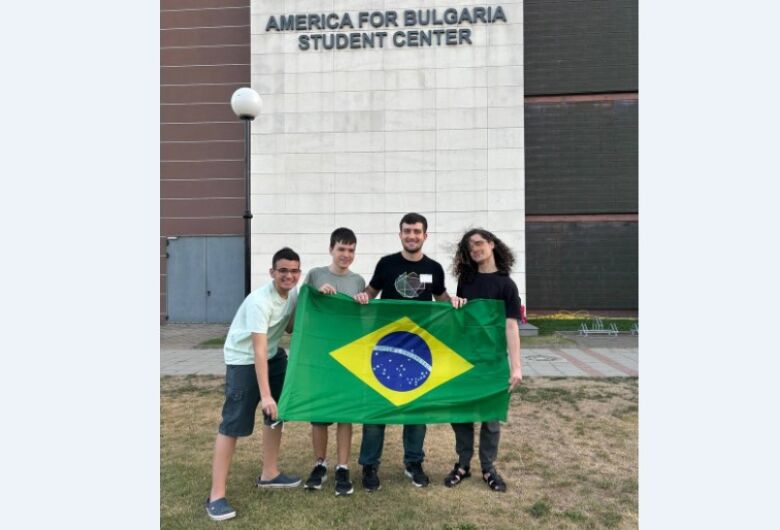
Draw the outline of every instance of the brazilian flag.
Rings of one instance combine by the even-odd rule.
[[[509,399],[508,388],[509,373],[506,347],[504,302],[497,300],[472,300],[456,311],[448,302],[426,302],[399,300],[373,300],[363,306],[344,294],[324,295],[306,284],[300,290],[287,372],[279,406],[279,417],[285,420],[382,424],[417,424],[506,420]]]

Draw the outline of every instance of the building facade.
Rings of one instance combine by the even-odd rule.
[[[636,2],[514,2],[486,5],[460,1],[419,7],[408,2],[333,1],[327,2],[218,2],[214,0],[162,0],[161,13],[161,321],[223,321],[242,297],[243,129],[228,105],[233,90],[250,84],[264,97],[264,112],[252,125],[253,287],[265,281],[271,253],[286,243],[302,253],[305,268],[327,263],[327,234],[338,225],[351,226],[360,238],[355,269],[368,278],[379,255],[398,250],[397,223],[404,211],[418,211],[429,217],[431,235],[425,251],[447,266],[458,237],[470,226],[485,226],[507,241],[520,257],[514,276],[530,309],[631,309],[637,307],[637,149]]]

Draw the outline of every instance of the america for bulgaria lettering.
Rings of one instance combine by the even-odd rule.
[[[311,32],[298,36],[298,47],[302,50],[358,49],[390,46],[407,47],[472,44],[472,30],[467,27],[456,27],[465,24],[493,24],[497,22],[508,22],[502,6],[475,7],[436,9],[424,9],[397,11],[358,12],[354,16],[349,13],[315,13],[271,15],[268,19],[265,32]],[[403,27],[420,26],[446,26],[433,29],[411,29],[391,31],[372,31],[382,29],[399,28]],[[348,29],[364,31],[343,32]]]

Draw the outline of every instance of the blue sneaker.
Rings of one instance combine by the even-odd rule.
[[[256,486],[264,488],[293,488],[299,486],[301,483],[301,478],[297,476],[288,476],[281,473],[278,476],[270,480],[261,480],[260,475],[256,480]]]
[[[230,519],[236,517],[236,512],[229,504],[225,497],[210,502],[210,499],[206,498],[206,511],[208,515],[212,520],[219,521]]]

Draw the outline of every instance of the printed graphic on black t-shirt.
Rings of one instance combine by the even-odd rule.
[[[394,280],[394,286],[397,292],[404,298],[416,298],[425,290],[426,284],[423,282],[418,274],[414,272],[409,273],[403,272]]]
[[[371,287],[381,292],[381,299],[400,299],[429,301],[445,292],[444,277],[444,271],[439,263],[425,256],[419,261],[407,261],[400,252],[380,258],[370,282]]]
[[[458,282],[457,296],[465,298],[468,300],[477,299],[495,299],[504,300],[505,304],[506,318],[520,318],[520,301],[518,289],[514,281],[508,275],[504,275],[497,273],[477,273],[471,283]]]

